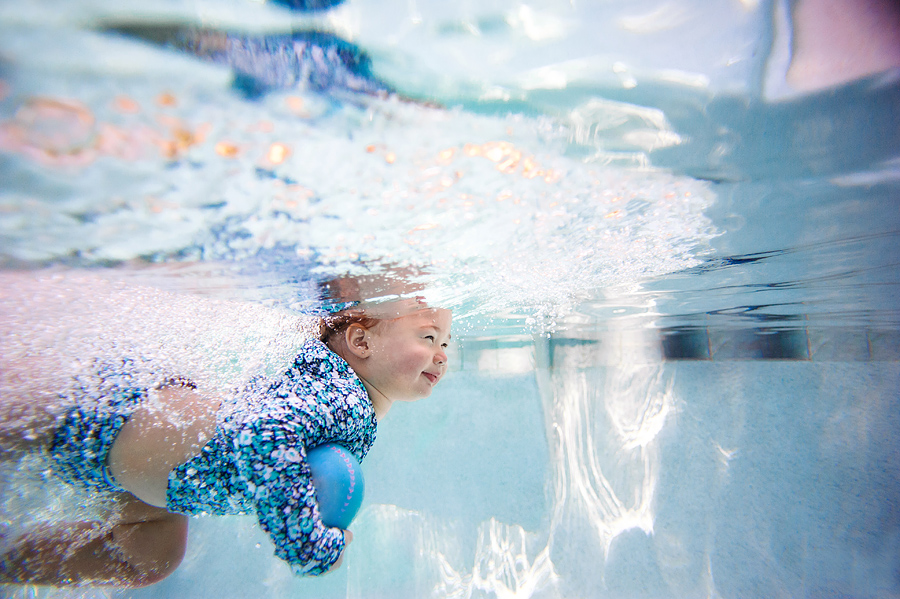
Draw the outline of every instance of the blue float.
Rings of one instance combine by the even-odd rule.
[[[360,463],[354,455],[343,446],[331,443],[315,447],[307,452],[307,462],[311,471],[312,481],[315,488],[321,518],[324,525],[347,529],[361,507],[364,491],[364,483]]]

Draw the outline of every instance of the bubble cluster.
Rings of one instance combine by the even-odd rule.
[[[699,250],[714,233],[703,211],[713,198],[703,183],[650,168],[623,169],[567,156],[565,139],[574,136],[565,121],[517,116],[483,116],[392,100],[367,99],[359,104],[329,100],[314,94],[272,94],[252,105],[223,91],[215,100],[137,83],[113,96],[73,99],[29,98],[3,124],[5,150],[25,157],[15,168],[32,171],[39,162],[42,177],[56,181],[50,195],[12,186],[0,199],[7,217],[0,228],[6,254],[17,260],[56,261],[75,257],[87,263],[148,258],[155,260],[244,260],[273,249],[311,261],[321,277],[411,267],[424,274],[432,299],[456,309],[461,316],[512,311],[529,315],[562,313],[592,290],[695,266]],[[70,122],[66,140],[41,138],[42,120]]]

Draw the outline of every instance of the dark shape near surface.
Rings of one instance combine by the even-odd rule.
[[[354,92],[382,97],[393,93],[392,88],[372,75],[371,61],[366,53],[357,46],[330,33],[315,31],[301,31],[283,34],[261,35],[240,34],[168,23],[120,23],[103,25],[101,29],[150,42],[192,55],[210,62],[231,66],[235,73],[234,87],[248,98],[256,98],[273,89],[297,89],[324,92]]]
[[[298,12],[310,12],[328,9],[343,3],[345,0],[271,0],[273,3],[284,6]]]

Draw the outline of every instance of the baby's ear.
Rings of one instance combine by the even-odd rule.
[[[367,358],[371,352],[369,345],[369,331],[359,324],[352,324],[345,330],[345,340],[350,351],[359,358]]]

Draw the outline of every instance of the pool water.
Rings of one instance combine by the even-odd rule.
[[[899,288],[900,86],[890,72],[800,97],[767,97],[762,88],[779,61],[770,2],[470,3],[349,1],[331,10],[304,16],[274,4],[233,0],[139,3],[35,1],[0,5],[0,258],[4,269],[84,270],[177,294],[187,305],[228,299],[292,316],[317,306],[316,283],[333,277],[385,275],[414,280],[414,293],[455,311],[450,375],[427,401],[393,409],[365,463],[366,497],[343,569],[319,580],[293,578],[251,517],[195,518],[182,567],[162,583],[140,590],[0,587],[9,597],[494,597],[498,598],[669,597],[900,597],[900,456],[894,440],[900,430]],[[319,56],[331,78],[303,85],[235,76],[231,66],[164,43],[188,31],[184,23],[202,26],[203,44],[221,43],[221,31],[236,34],[239,49],[267,47],[265,72],[285,75],[284,46],[292,29],[329,31],[334,48],[371,59],[355,72]],[[3,471],[2,505],[7,526],[78,500],[39,476]],[[273,334],[274,354],[234,339],[233,354],[271,370],[296,339]],[[234,329],[210,318],[198,326],[216,343]],[[165,309],[146,315],[164,325]]]

